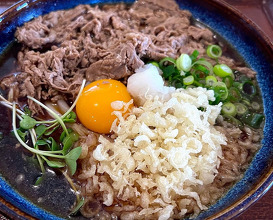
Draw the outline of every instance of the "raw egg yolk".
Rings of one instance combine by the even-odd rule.
[[[108,79],[104,79],[95,81],[85,87],[77,102],[76,107],[76,112],[79,119],[82,124],[87,128],[95,132],[105,134],[109,133],[113,122],[117,117],[111,113],[115,110],[111,107],[111,103],[117,101],[129,102],[132,98],[128,92],[126,86],[122,83],[116,80]]]

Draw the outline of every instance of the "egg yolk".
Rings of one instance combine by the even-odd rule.
[[[82,124],[89,129],[95,132],[102,133],[106,134],[109,133],[113,122],[117,117],[111,113],[115,110],[111,106],[111,102],[118,101],[129,102],[132,98],[128,92],[126,86],[122,83],[116,80],[108,79],[103,79],[101,80],[95,81],[85,87],[77,102],[76,107],[76,112],[79,119]]]

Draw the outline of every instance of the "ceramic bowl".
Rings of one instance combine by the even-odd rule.
[[[257,78],[262,93],[266,118],[264,130],[264,137],[262,141],[262,147],[255,156],[244,176],[225,196],[207,210],[200,214],[196,219],[229,219],[238,215],[264,194],[269,189],[273,182],[272,164],[273,156],[273,111],[273,46],[268,38],[258,28],[255,24],[225,3],[219,0],[178,0],[180,8],[190,10],[194,18],[208,26],[225,39],[242,56],[246,63],[258,73]],[[68,9],[80,4],[92,4],[112,2],[120,2],[116,0],[109,1],[97,0],[80,0],[76,1],[68,0],[23,0],[9,9],[0,16],[0,53],[5,57],[4,51],[14,39],[14,33],[17,27],[34,18],[52,11],[62,9]],[[32,189],[21,189],[24,187],[13,187],[9,184],[14,181],[12,176],[7,175],[0,170],[0,196],[12,205],[16,207],[29,215],[39,219],[60,219],[60,217],[54,215],[38,206],[38,202],[29,195]],[[5,205],[1,204],[0,209],[13,218],[24,219],[21,214],[19,214]],[[17,168],[10,167],[10,170],[14,169],[15,174]],[[11,157],[10,160],[17,160]],[[51,204],[52,207],[57,204]],[[132,1],[125,1],[129,3]],[[1,72],[2,76],[5,74]]]

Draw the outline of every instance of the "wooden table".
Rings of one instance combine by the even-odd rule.
[[[273,43],[273,0],[224,0],[232,5],[255,22],[271,39]],[[269,220],[273,219],[273,187],[267,193],[238,217],[237,216],[236,220]],[[0,12],[4,10],[15,2],[15,0],[5,1],[7,0],[0,0]],[[0,212],[0,220],[7,220],[10,218],[3,216]],[[1,197],[0,200],[1,203]]]

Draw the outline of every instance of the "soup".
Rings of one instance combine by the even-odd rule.
[[[137,2],[131,6],[122,4],[97,6],[82,5],[67,11],[57,11],[35,19],[18,28],[16,37],[21,46],[17,60],[20,73],[9,75],[1,80],[1,86],[7,93],[6,105],[13,106],[13,118],[19,114],[20,128],[16,133],[18,139],[28,141],[23,146],[33,153],[44,174],[31,182],[38,186],[43,186],[47,167],[52,167],[53,171],[60,170],[74,191],[77,199],[72,209],[64,212],[76,212],[80,207],[80,213],[87,218],[154,219],[180,219],[188,215],[194,217],[214,203],[237,181],[242,177],[255,152],[259,149],[262,136],[263,109],[254,71],[250,69],[240,60],[230,57],[229,49],[225,42],[216,38],[212,31],[200,25],[193,25],[190,12],[180,10],[174,1],[156,1],[149,0]],[[26,135],[35,136],[29,142]],[[91,83],[85,87],[84,79]],[[16,123],[14,118],[12,127],[16,128]],[[17,107],[10,102],[16,101]],[[76,105],[76,114],[72,111]]]

